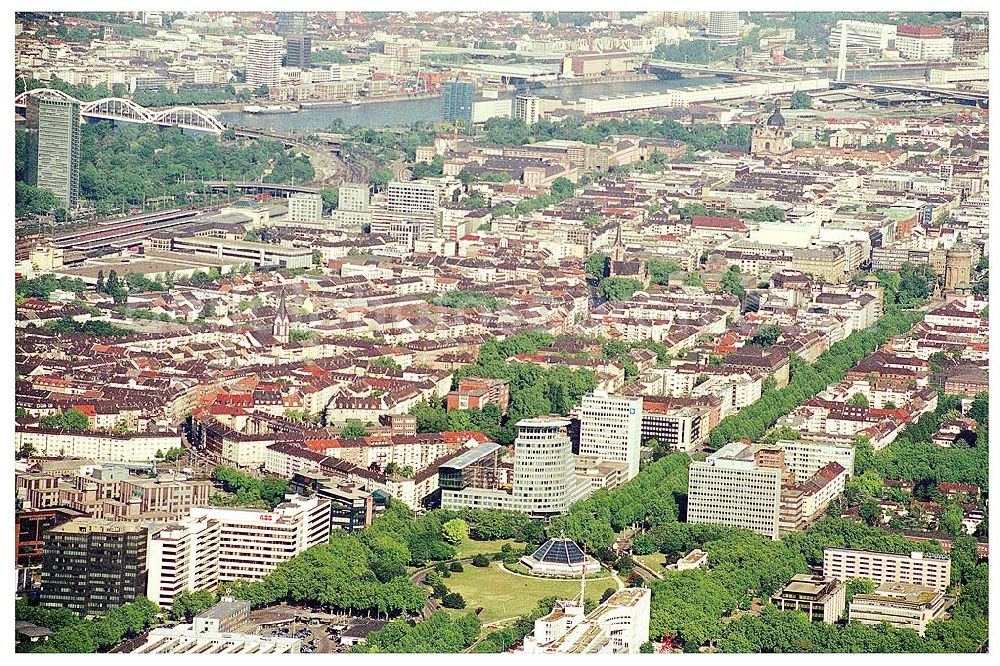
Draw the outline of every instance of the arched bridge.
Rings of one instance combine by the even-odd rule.
[[[143,124],[153,124],[166,127],[178,127],[185,129],[221,134],[227,128],[212,115],[202,110],[189,107],[174,107],[160,111],[147,109],[130,100],[121,98],[106,98],[87,103],[76,99],[62,91],[46,88],[42,88],[23,92],[15,98],[15,109],[25,109],[28,97],[40,95],[77,103],[81,105],[81,116],[88,119]]]

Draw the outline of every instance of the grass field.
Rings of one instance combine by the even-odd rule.
[[[656,552],[651,554],[638,556],[633,555],[634,559],[646,566],[653,571],[660,574],[664,574],[668,571],[664,568],[665,556],[663,553]]]
[[[457,549],[456,558],[458,559],[469,558],[481,553],[492,553],[499,552],[504,543],[511,543],[515,549],[520,550],[524,548],[525,543],[508,540],[475,541],[467,538]]]
[[[474,610],[480,606],[484,609],[479,617],[484,624],[525,614],[533,610],[539,599],[548,596],[571,598],[579,595],[579,582],[574,580],[554,580],[522,577],[501,570],[496,562],[485,568],[466,566],[462,573],[454,573],[443,581],[453,591],[460,593],[466,601],[466,610]],[[588,581],[587,597],[597,600],[607,587],[615,585],[612,578]]]

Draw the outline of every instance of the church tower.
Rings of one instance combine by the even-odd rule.
[[[772,113],[765,123],[758,123],[753,129],[751,134],[750,153],[754,155],[766,155],[773,156],[786,154],[793,149],[792,140],[792,133],[785,129],[785,120],[780,111],[780,101],[776,99],[774,103]]]
[[[272,334],[277,341],[282,344],[287,344],[289,341],[290,327],[290,323],[285,300],[285,294],[283,290],[282,292],[278,309],[272,328]]]

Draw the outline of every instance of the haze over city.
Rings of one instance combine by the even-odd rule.
[[[691,654],[724,653],[984,653],[988,651],[989,61],[988,12],[548,11],[224,11],[20,12],[15,14],[15,650],[19,653],[258,654],[346,653]]]

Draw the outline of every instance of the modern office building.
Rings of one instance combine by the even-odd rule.
[[[370,186],[366,183],[342,183],[339,188],[338,207],[330,213],[331,225],[340,228],[346,227],[359,229],[372,224],[372,213],[370,209]]]
[[[199,507],[192,510],[192,517],[214,519],[221,524],[219,548],[219,582],[243,579],[256,580],[262,578],[283,562],[311,547],[328,540],[330,532],[330,501],[316,496],[305,498],[295,495],[287,495],[284,501],[268,512],[254,509],[211,507]]]
[[[246,83],[254,88],[262,86],[275,87],[280,83],[280,79],[282,56],[285,46],[285,40],[279,36],[264,34],[256,34],[247,37],[246,45]]]
[[[288,219],[293,222],[316,222],[321,220],[323,211],[323,200],[321,195],[309,193],[298,193],[291,195],[288,199]]]
[[[647,588],[625,588],[614,593],[590,613],[585,613],[582,599],[567,601],[557,601],[551,613],[535,621],[533,632],[524,638],[523,652],[529,654],[639,654],[641,645],[649,640],[649,626],[651,591]]]
[[[521,121],[528,125],[532,125],[540,121],[542,117],[541,100],[539,97],[529,92],[516,95],[513,104],[513,118]]]
[[[604,460],[628,463],[628,479],[634,477],[639,470],[643,415],[643,398],[638,397],[610,395],[604,391],[596,390],[583,397],[580,409],[580,438],[579,455],[584,456],[593,456]]]
[[[649,442],[652,438],[673,450],[690,451],[696,448],[708,439],[710,411],[707,407],[690,406],[676,407],[668,407],[661,403],[644,401],[642,416],[642,442]]]
[[[435,213],[439,210],[440,194],[439,188],[435,185],[430,183],[393,181],[388,184],[387,191],[387,209],[392,212],[412,214],[417,213]]]
[[[730,11],[714,11],[709,13],[709,18],[706,36],[723,44],[734,44],[738,41],[740,22],[738,12]]]
[[[783,468],[769,466],[754,453],[749,446],[741,443],[729,443],[703,461],[693,461],[689,468],[689,483],[687,521],[691,523],[713,523],[745,528],[778,540]]]
[[[473,101],[475,89],[474,83],[457,81],[450,81],[442,83],[441,116],[443,121],[451,123],[460,122],[467,127],[472,124]]]
[[[204,516],[200,517],[189,516],[153,530],[148,545],[149,570],[146,596],[162,607],[169,608],[177,595],[184,591],[216,590],[219,580],[219,561],[221,534],[221,522]]]
[[[386,507],[377,501],[373,492],[362,489],[354,484],[344,482],[316,470],[310,470],[299,473],[294,473],[289,482],[289,491],[304,495],[312,493],[331,502],[331,530],[340,528],[348,532],[370,526],[377,512]]]
[[[794,574],[790,580],[771,596],[771,603],[783,611],[800,611],[805,613],[811,622],[836,623],[844,613],[846,602],[846,586],[842,581],[809,574]]]
[[[38,100],[37,167],[36,183],[38,187],[50,191],[68,211],[77,206],[80,194],[79,176],[80,160],[80,103],[57,98],[42,97]]]
[[[573,502],[588,496],[592,489],[590,481],[576,474],[571,442],[567,433],[568,419],[553,417],[540,417],[517,422],[518,434],[515,443],[512,482],[509,489],[499,486],[494,476],[487,480],[496,487],[481,487],[470,484],[454,489],[442,489],[442,509],[474,508],[494,508],[515,510],[539,517],[547,517],[565,513]],[[461,482],[462,476],[451,474]]]
[[[839,548],[825,548],[824,552],[823,565],[823,575],[828,578],[834,578],[845,581],[854,578],[869,579],[880,585],[884,583],[904,583],[926,587],[941,591],[946,590],[950,582],[951,563],[950,556],[944,554],[913,552],[905,555]]]
[[[79,518],[53,528],[44,535],[41,580],[41,605],[67,608],[81,614],[102,614],[114,607],[133,602],[138,596],[146,595],[148,528],[136,523],[126,523],[88,518]]]
[[[300,34],[294,34],[285,38],[285,66],[302,69],[306,69],[310,66],[311,44],[311,37]]]
[[[927,624],[941,616],[945,609],[945,596],[941,590],[904,583],[883,583],[878,586],[874,592],[867,594],[857,594],[852,599],[849,610],[849,621],[872,625],[878,625],[883,622],[900,629],[912,629],[921,636],[925,635]]]

